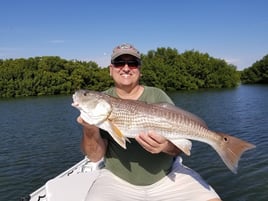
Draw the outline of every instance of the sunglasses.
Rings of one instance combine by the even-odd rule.
[[[117,61],[113,61],[112,64],[113,64],[115,68],[121,68],[125,66],[127,64],[129,68],[134,69],[138,68],[139,64],[140,66],[140,61],[136,60],[125,60],[127,61],[123,60],[119,60]]]

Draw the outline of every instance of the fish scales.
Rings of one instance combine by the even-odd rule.
[[[148,104],[141,102],[136,103],[138,104],[133,104],[133,101],[123,101],[124,103],[123,105],[121,100],[111,100],[111,104],[113,109],[111,116],[116,117],[112,122],[120,128],[124,128],[132,130],[131,135],[127,132],[125,137],[132,137],[136,136],[137,129],[139,132],[149,130],[153,130],[164,136],[172,137],[176,137],[176,133],[180,133],[181,135],[189,137],[189,132],[193,135],[200,136],[200,140],[205,136],[217,137],[210,133],[210,135],[206,129],[202,127],[197,123],[181,114],[169,112],[168,110],[159,108],[157,105],[153,105],[153,107],[148,107]]]

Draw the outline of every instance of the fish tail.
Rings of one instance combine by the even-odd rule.
[[[238,163],[241,156],[247,150],[255,148],[256,146],[252,144],[240,139],[233,136],[228,135],[223,133],[217,132],[222,138],[222,141],[213,146],[222,159],[227,166],[232,172],[236,174],[237,173]]]

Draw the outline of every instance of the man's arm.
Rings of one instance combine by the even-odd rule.
[[[81,148],[83,152],[92,162],[96,162],[102,159],[105,154],[107,146],[107,141],[102,138],[99,131],[99,128],[95,126],[91,125],[90,125],[84,121],[81,117],[77,117],[77,122],[83,126],[83,134],[81,144]]]

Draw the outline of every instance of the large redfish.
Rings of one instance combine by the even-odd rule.
[[[127,138],[133,138],[138,134],[142,132],[154,131],[159,134],[162,135],[183,151],[186,155],[190,155],[191,146],[192,144],[190,140],[197,140],[208,144],[213,147],[230,170],[235,173],[237,172],[238,162],[244,151],[254,148],[256,146],[235,137],[222,133],[209,130],[205,122],[197,116],[178,107],[168,104],[148,104],[144,102],[132,100],[125,100],[112,97],[103,93],[86,90],[77,90],[73,96],[73,106],[80,110],[82,119],[89,123],[107,131],[119,145],[126,149],[126,144]]]

